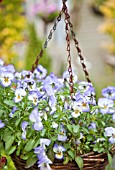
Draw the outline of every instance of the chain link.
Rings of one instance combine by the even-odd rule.
[[[45,49],[47,48],[48,44],[48,43],[52,38],[53,33],[56,31],[57,25],[61,20],[61,19],[63,12],[64,11],[60,11],[60,12],[57,18],[54,23],[53,27],[50,32],[47,38],[46,39],[44,44],[40,51],[40,53],[38,54],[34,63],[32,66],[31,72],[35,72],[34,71],[36,68],[40,59],[43,55]]]
[[[80,58],[80,60],[83,70],[85,74],[85,77],[88,82],[92,82],[91,81],[89,77],[88,70],[87,72],[86,66],[84,62],[84,58],[81,53],[81,49],[79,48],[79,44],[77,38],[76,40],[76,36],[75,33],[73,29],[73,25],[70,20],[70,15],[68,14],[68,10],[65,2],[67,1],[65,0],[63,0],[63,11],[65,15],[67,21],[69,25],[73,40],[74,40],[75,46],[77,50],[79,58]]]

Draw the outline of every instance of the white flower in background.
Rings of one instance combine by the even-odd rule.
[[[14,99],[15,103],[17,103],[21,101],[22,101],[23,97],[26,96],[26,91],[23,89],[21,88],[19,88],[15,90],[15,98]]]
[[[0,71],[0,82],[3,87],[7,87],[11,85],[14,79],[14,74],[10,72],[4,71]]]

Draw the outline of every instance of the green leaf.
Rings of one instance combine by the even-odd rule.
[[[11,147],[13,143],[15,138],[13,137],[15,136],[9,136],[5,142],[5,149],[7,152],[7,150],[11,148],[9,147]]]
[[[42,138],[45,134],[46,132],[46,129],[43,129],[41,133]]]
[[[89,134],[89,130],[85,127],[82,127],[83,132],[86,132],[84,133]]]
[[[30,139],[26,144],[24,148],[25,152],[26,150],[27,152],[32,150],[33,148],[33,144],[34,146],[35,140],[34,139]]]
[[[51,150],[48,150],[47,155],[49,159],[53,162],[54,162],[55,155],[53,151],[53,149],[49,149]]]
[[[70,150],[69,149],[68,153],[73,160],[74,158],[75,157],[73,152]]]
[[[12,136],[12,132],[7,128],[4,130],[4,134],[3,137],[4,141],[7,141],[10,135],[11,136]]]
[[[108,161],[111,166],[112,163],[112,157],[110,153],[107,154],[108,158]]]
[[[73,131],[74,133],[78,133],[80,126],[78,125],[73,125]]]
[[[82,170],[83,166],[83,159],[79,156],[75,157],[75,160],[77,164],[80,169],[81,170]]]
[[[35,154],[33,157],[28,157],[30,158],[26,161],[26,165],[25,168],[29,168],[35,164],[36,163],[38,159],[37,158]]]
[[[72,125],[67,125],[68,130],[72,133],[73,133],[73,129]]]
[[[13,153],[16,149],[16,146],[11,146],[10,149],[9,149],[5,152],[9,155]]]
[[[20,155],[22,156],[20,158],[24,160],[27,160],[28,158],[33,156],[33,152],[28,152],[24,155]]]
[[[67,164],[69,161],[69,157],[65,157],[65,161],[64,159],[63,164]]]
[[[4,103],[10,106],[16,106],[16,102],[15,104],[13,100],[4,100]]]

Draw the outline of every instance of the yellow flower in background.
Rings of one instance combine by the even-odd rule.
[[[12,3],[12,1],[4,1],[1,3],[0,10],[0,34],[1,32],[0,39],[0,57],[2,57],[6,64],[7,63],[14,62],[14,64],[16,59],[18,63],[17,55],[18,57],[18,54],[14,50],[13,46],[14,48],[15,43],[23,41],[24,37],[23,32],[26,26],[26,20],[24,15],[21,14],[24,12],[23,9],[22,2],[24,2],[24,0],[17,0]]]
[[[107,42],[105,46],[111,54],[115,54],[115,0],[108,0],[104,3],[105,4],[101,6],[100,9],[104,15],[104,23],[100,26],[99,30],[104,33],[110,36],[111,40],[112,41],[108,43]]]

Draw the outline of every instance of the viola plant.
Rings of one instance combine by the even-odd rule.
[[[12,155],[14,153],[22,159],[26,161],[26,168],[32,167],[36,162],[41,169],[45,167],[51,170],[51,165],[55,160],[59,159],[65,164],[74,159],[80,168],[83,167],[83,161],[81,155],[92,151],[100,153],[102,152],[110,154],[112,147],[115,143],[115,87],[108,87],[103,89],[102,92],[103,97],[95,100],[95,90],[92,84],[84,81],[79,82],[77,76],[73,74],[74,88],[74,93],[70,95],[69,82],[69,74],[67,71],[63,73],[62,78],[58,78],[52,73],[47,76],[47,70],[40,65],[35,70],[33,73],[29,71],[24,70],[21,72],[16,72],[13,65],[6,65],[2,62],[0,62],[0,89],[1,93],[0,98],[0,150],[4,149],[8,155]]]

